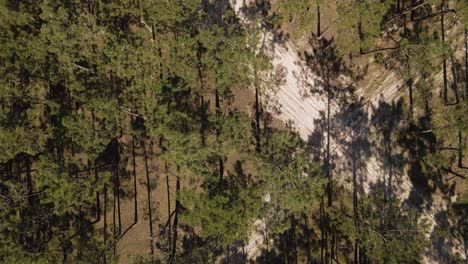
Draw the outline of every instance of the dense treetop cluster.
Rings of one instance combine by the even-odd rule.
[[[194,0],[65,0],[0,0],[0,263],[110,263],[119,261],[118,243],[126,238],[120,215],[134,216],[134,224],[149,224],[147,253],[136,261],[143,263],[204,263],[229,260],[244,249],[258,218],[266,225],[266,248],[257,261],[264,263],[280,262],[321,263],[419,263],[424,253],[426,224],[417,208],[402,206],[398,198],[377,191],[367,194],[343,187],[331,188],[330,159],[311,158],[317,150],[280,124],[262,107],[266,91],[276,86],[268,56],[260,49],[262,26],[278,30],[293,25],[298,36],[311,35],[316,39],[327,39],[326,34],[335,34],[333,53],[337,56],[375,54],[376,61],[397,72],[409,87],[408,123],[396,134],[409,134],[425,143],[422,155],[408,147],[409,154],[426,162],[420,170],[436,178],[445,173],[466,177],[465,165],[468,106],[468,71],[466,65],[452,66],[467,56],[452,47],[467,40],[454,31],[445,34],[450,22],[460,28],[468,23],[468,7],[464,1],[387,1],[339,0],[334,8],[337,17],[326,27],[320,24],[320,6],[328,1],[300,0],[271,1],[271,10],[262,15],[256,13],[259,23],[242,24],[226,1]],[[155,191],[151,182],[157,186],[167,184],[167,201],[150,201]],[[443,70],[442,98],[436,96],[435,80]],[[441,151],[451,139],[456,141],[455,151]],[[137,167],[147,174],[143,182],[137,181]],[[134,204],[135,214],[120,209],[126,204]],[[154,207],[160,203],[168,203],[168,213]],[[165,175],[167,182],[154,175]]]

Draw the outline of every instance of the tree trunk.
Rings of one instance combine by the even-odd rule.
[[[330,263],[333,263],[333,260],[336,260],[336,232],[334,226],[332,226],[331,229],[332,236],[331,241],[331,259]]]
[[[292,215],[290,220],[291,222],[290,242],[292,245],[291,247],[293,251],[293,254],[291,255],[292,261],[292,263],[297,263],[297,249],[296,230],[296,222],[293,216]]]
[[[325,208],[323,196],[321,197],[320,206],[320,218],[321,238],[321,254],[320,252],[321,259],[321,263],[325,263],[328,261],[326,257],[327,238],[327,234],[325,214]]]
[[[358,232],[358,210],[357,205],[358,201],[357,192],[357,180],[356,159],[356,154],[352,152],[352,164],[353,184],[353,218],[355,229],[356,227],[356,232]],[[355,239],[354,244],[354,262],[355,264],[359,263],[359,255],[358,248],[359,246],[358,239]]]
[[[310,231],[309,231],[307,215],[303,213],[304,225],[306,232],[305,231],[306,240],[306,256],[307,258],[306,263],[308,264],[312,262],[311,258],[311,254],[310,249],[311,251],[310,235]]]
[[[415,10],[412,8],[411,10],[410,17],[410,21],[413,22],[414,20],[415,14]],[[411,0],[411,7],[413,7],[415,6],[416,2],[415,0]]]
[[[454,92],[455,98],[455,104],[458,104],[459,102],[458,85],[458,81],[456,71],[456,65],[454,59],[453,54],[451,54],[451,59],[453,82],[452,88]]]
[[[173,233],[172,250],[170,259],[170,263],[174,263],[176,254],[177,243],[178,231],[178,215],[180,207],[179,195],[180,191],[180,179],[178,175],[176,178],[176,199],[175,212],[173,228]],[[179,169],[176,170],[179,171]]]
[[[145,167],[146,178],[147,192],[148,207],[149,217],[150,240],[150,250],[152,256],[154,253],[154,240],[153,233],[152,212],[151,191],[151,185],[150,181],[148,165],[147,158],[146,149],[144,141],[142,138],[141,143],[141,147],[143,148],[143,152]]]
[[[137,187],[137,183],[136,168],[135,141],[135,135],[132,135],[132,156],[133,174],[134,182],[133,180],[134,186],[134,223],[137,223],[138,221],[138,206]]]
[[[101,217],[101,210],[100,199],[99,192],[96,192],[96,202],[97,212],[96,223],[100,221]],[[100,181],[99,180],[99,176],[97,166],[96,162],[94,170],[96,182]]]
[[[358,27],[359,44],[359,50],[361,55],[366,54],[363,50],[362,46],[363,36],[361,20],[360,16],[359,18]]]
[[[266,256],[267,264],[269,261],[269,254],[270,250],[269,237],[267,221],[265,219],[265,233],[264,237],[266,242],[266,254],[267,252]]]
[[[169,177],[168,170],[168,165],[166,161],[165,163],[166,182],[167,199],[168,215],[169,216],[168,223],[168,245],[169,251],[171,248],[171,226],[171,212],[170,193]]]
[[[401,47],[397,46],[394,46],[396,47],[388,47],[380,48],[368,51],[364,51],[361,47],[361,52],[360,50],[361,55],[367,55],[372,54],[378,52],[388,51],[393,50],[397,50]]]
[[[205,108],[204,95],[203,72],[202,57],[202,53],[201,49],[202,47],[200,43],[198,41],[197,58],[198,62],[197,64],[198,76],[200,84],[200,112],[201,124],[200,131],[202,139],[202,145],[205,145],[205,135],[206,121]]]
[[[443,11],[441,11],[427,15],[423,17],[417,19],[413,22],[419,22],[425,20],[429,18],[435,17],[439,15],[443,15],[447,13],[455,13],[457,12],[453,9],[446,9]]]
[[[84,219],[84,214],[82,209],[80,205],[79,208],[79,224],[78,231],[80,235],[79,237],[79,241],[77,249],[77,257],[79,261],[82,258],[83,246],[85,238],[84,233],[84,223],[83,225]]]
[[[113,174],[113,206],[112,231],[112,235],[113,241],[116,241],[116,201],[116,180],[115,169],[114,167]],[[115,256],[116,251],[116,247],[114,242],[113,245],[113,252]]]
[[[331,170],[330,153],[330,142],[331,138],[330,131],[331,133],[330,125],[330,121],[331,99],[331,92],[330,85],[327,77],[327,84],[326,82],[327,88],[327,135],[326,156],[326,166],[328,182],[328,207],[332,207],[333,197],[333,182]]]
[[[323,204],[322,211],[323,209],[323,218],[325,234],[324,233],[325,239],[324,243],[325,249],[325,263],[327,264],[330,262],[329,247],[328,240],[329,242],[329,221],[325,208],[325,204]],[[322,199],[322,203],[325,203],[324,202]]]
[[[448,173],[452,174],[453,175],[455,176],[453,177],[458,177],[464,179],[466,179],[466,176],[465,176],[450,169],[445,167],[442,167],[441,169]]]
[[[121,231],[122,226],[121,213],[120,192],[120,179],[118,165],[116,165],[115,168],[116,186],[117,203],[118,221],[118,233],[120,236],[122,229]]]
[[[408,33],[407,22],[407,17],[405,12],[402,16],[403,18],[404,34],[403,32],[404,36],[407,36],[409,32]],[[404,4],[406,2],[402,1],[402,7],[403,11],[405,9]]]
[[[392,184],[393,180],[393,161],[392,152],[392,148],[391,135],[387,143],[388,155],[389,170],[388,189],[388,196],[391,200],[392,199],[393,193],[393,188]]]
[[[468,31],[465,27],[465,99],[467,99],[468,97]]]
[[[217,120],[219,123],[220,114],[221,116],[220,102],[220,98],[218,89],[216,87],[215,92],[215,108],[216,116],[218,120]],[[216,137],[218,138],[220,135],[220,129],[219,124],[217,124],[216,129]]]
[[[261,145],[260,140],[260,114],[259,89],[257,84],[255,84],[255,129],[256,147],[256,151],[259,152],[260,152]],[[256,71],[255,74],[256,76]]]
[[[107,250],[107,205],[108,195],[107,188],[107,184],[105,184],[104,187],[104,215],[104,224],[103,222],[104,228],[104,246]],[[106,256],[104,253],[104,263],[106,263]]]
[[[447,74],[446,59],[444,54],[443,61],[443,99],[445,104],[447,105],[448,101],[448,97],[447,78]],[[445,0],[443,0],[441,4],[441,33],[442,43],[445,43],[445,35],[444,18],[445,4]]]
[[[320,36],[321,34],[321,19],[320,6],[317,1],[317,36]]]
[[[413,117],[414,110],[413,97],[413,78],[410,71],[410,60],[408,54],[406,57],[407,63],[407,67],[409,75],[409,78],[407,84],[408,84],[409,98],[409,116],[412,121]]]
[[[216,130],[216,139],[218,144],[220,144],[219,139],[221,131],[220,124],[219,124],[221,116],[220,99],[219,92],[217,88],[215,90],[215,100],[216,114],[218,125],[217,123]],[[223,179],[224,169],[224,163],[223,158],[220,154],[219,160],[218,158],[219,166],[218,171],[219,175],[219,179],[222,180]]]
[[[27,183],[28,197],[28,201],[30,206],[33,205],[34,202],[33,191],[31,171],[31,161],[29,157],[30,156],[26,156],[26,173]]]
[[[463,168],[463,147],[462,136],[462,132],[459,128],[458,133],[458,166],[459,168]]]
[[[100,7],[100,2],[102,1],[98,0],[96,2],[95,13],[96,19],[96,23],[99,25],[100,25],[99,15],[100,11],[99,13]]]

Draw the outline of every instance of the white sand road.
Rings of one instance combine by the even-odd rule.
[[[274,68],[282,68],[284,75],[284,80],[275,92],[269,92],[266,97],[274,99],[264,103],[267,109],[278,109],[276,116],[284,122],[292,124],[293,128],[307,141],[313,132],[317,130],[317,122],[324,121],[322,116],[327,110],[327,102],[326,93],[306,95],[311,87],[324,90],[320,87],[321,79],[306,64],[299,56],[294,44],[288,41],[281,44],[275,43],[272,32],[266,31],[263,35],[264,40],[263,44],[266,48],[266,52],[271,58]],[[339,173],[334,173],[335,180],[351,188],[350,180],[352,176],[349,148],[352,141],[359,137],[361,133],[369,133],[359,128],[368,126],[360,124],[360,118],[351,121],[349,129],[353,128],[354,132],[344,133],[341,138],[332,137],[330,142],[335,168]],[[364,115],[361,119],[370,119],[373,107],[383,101],[390,103],[395,99],[401,84],[393,74],[389,74],[382,82],[381,89],[366,98],[362,98],[364,102]],[[368,192],[371,185],[381,181],[385,181],[388,173],[380,157],[371,154],[366,160],[358,173],[361,180],[361,187],[364,192]],[[249,259],[255,259],[264,247],[265,237],[264,238],[265,222],[258,218],[255,222],[255,229],[250,238],[245,250]],[[393,183],[393,191],[402,201],[407,198],[412,187],[411,181],[402,168],[397,182]],[[447,209],[444,200],[433,196],[432,208],[422,213],[430,221],[433,228],[436,223],[434,216],[437,212]],[[229,0],[238,17],[246,23],[250,22],[243,12],[243,7],[247,6],[251,0]],[[431,256],[429,247],[424,259],[424,263],[437,263]],[[331,103],[331,116],[343,110],[335,103]],[[356,98],[364,94],[363,89],[355,91]],[[320,133],[323,141],[326,141],[326,131]],[[348,79],[343,75],[344,80]]]

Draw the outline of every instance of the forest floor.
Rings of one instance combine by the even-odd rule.
[[[412,144],[411,138],[403,138],[395,135],[404,124],[407,111],[404,99],[406,88],[397,74],[366,58],[360,63],[355,60],[352,66],[331,56],[314,47],[318,44],[305,41],[295,42],[272,30],[264,29],[263,45],[274,67],[273,74],[282,77],[278,86],[266,91],[261,100],[263,106],[273,117],[271,126],[280,127],[286,126],[299,133],[301,138],[316,149],[315,158],[324,162],[326,156],[328,95],[330,95],[330,157],[334,184],[344,186],[351,191],[353,174],[357,177],[361,193],[367,193],[377,188],[384,189],[402,201],[402,206],[414,207],[419,209],[424,218],[428,219],[430,224],[429,239],[436,235],[434,231],[435,227],[447,225],[447,198],[444,194],[432,187],[436,183],[424,183],[423,188],[414,176],[410,177],[415,165],[405,150],[406,144]],[[138,206],[138,221],[134,224],[132,141],[130,135],[120,139],[122,158],[120,168],[122,177],[121,218],[122,225],[121,232],[132,227],[117,243],[117,248],[120,253],[120,263],[130,263],[134,256],[150,255],[150,226],[145,164],[142,142],[145,146],[149,173],[153,232],[155,255],[165,258],[169,252],[163,244],[168,243],[163,238],[168,235],[160,233],[161,228],[165,226],[175,204],[175,177],[169,176],[169,204],[167,194],[166,176],[163,165],[159,160],[160,150],[149,140],[138,137],[136,141],[136,169]],[[244,249],[248,259],[254,259],[260,255],[265,247],[266,224],[262,219],[256,219],[254,231]],[[234,106],[252,116],[252,91],[244,90],[236,99]],[[247,23],[246,9],[250,0],[230,0],[239,18]],[[431,243],[424,258],[424,263],[441,263],[433,247],[436,243]],[[107,232],[112,233],[113,210],[112,187],[109,194],[107,219],[108,223]],[[456,250],[462,253],[462,241],[445,241],[450,250]],[[103,219],[97,225],[102,233]],[[434,190],[430,192],[422,190],[428,186]],[[328,43],[321,43],[322,47],[327,47]],[[328,93],[327,86],[332,92]],[[163,253],[159,248],[165,249]]]
[[[385,69],[376,63],[365,61],[371,66],[361,69],[361,77],[351,76],[345,73],[355,73],[357,69],[346,69],[344,61],[336,70],[336,65],[327,68],[327,64],[337,58],[318,58],[327,55],[308,46],[307,53],[298,49],[294,43],[275,31],[265,29],[263,36],[263,46],[270,57],[276,73],[281,73],[283,80],[279,86],[266,92],[262,101],[263,106],[271,113],[299,133],[303,140],[316,147],[318,158],[323,161],[326,157],[327,135],[327,125],[328,87],[334,91],[330,93],[330,157],[334,182],[346,186],[351,190],[353,175],[358,178],[361,193],[367,193],[379,187],[402,201],[402,205],[420,209],[421,215],[429,221],[428,237],[431,238],[435,227],[449,221],[446,212],[447,206],[446,197],[436,191],[429,193],[420,190],[408,173],[415,166],[404,150],[406,142],[392,134],[404,123],[407,112],[403,96],[406,86],[395,73]],[[261,253],[264,243],[265,223],[259,218],[255,223],[256,231],[252,233],[247,248],[248,259],[255,259]],[[248,24],[249,1],[239,0],[232,0],[231,4],[240,19]],[[443,250],[456,250],[463,255],[463,246],[460,241],[449,241]],[[440,263],[430,245],[424,258],[424,263]],[[327,72],[327,76],[319,76],[320,72]],[[358,82],[352,81],[360,78]]]
[[[120,213],[116,205],[116,216],[114,220],[114,196],[114,186],[108,186],[107,215],[108,246],[115,243],[116,250],[119,254],[119,263],[132,263],[135,256],[149,256],[151,252],[151,240],[153,240],[154,254],[158,256],[164,256],[168,251],[163,252],[159,249],[166,249],[165,242],[160,239],[162,227],[166,224],[169,215],[168,206],[174,209],[175,185],[175,177],[169,176],[169,204],[167,193],[166,176],[163,165],[160,161],[160,149],[151,141],[141,136],[135,136],[135,175],[133,165],[133,150],[132,137],[127,135],[119,139],[119,146],[120,160],[118,168],[120,177]],[[96,227],[100,232],[104,233],[104,216]],[[135,198],[134,174],[136,178],[137,211],[135,211]],[[151,237],[150,227],[149,204],[151,208],[151,221],[153,232]],[[114,225],[119,230],[119,215],[120,215],[120,232],[117,231],[114,239]],[[101,202],[104,209],[104,195],[101,193]],[[149,196],[148,198],[147,179],[149,179]],[[135,213],[137,213],[137,221],[135,221]],[[163,244],[157,247],[157,243]]]

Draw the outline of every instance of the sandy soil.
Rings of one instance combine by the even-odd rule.
[[[318,130],[318,122],[323,122],[323,114],[327,109],[327,102],[326,93],[318,93],[305,96],[311,88],[315,90],[324,90],[321,86],[322,81],[304,62],[299,56],[299,52],[292,43],[286,40],[283,44],[275,43],[272,32],[264,32],[263,37],[267,52],[275,69],[281,68],[284,72],[285,79],[276,91],[267,92],[266,101],[267,108],[285,123],[291,124],[304,140],[309,141],[312,134]],[[400,88],[403,84],[394,73],[387,72],[383,74],[376,74],[370,77],[367,87],[360,87],[354,94],[357,98],[361,98],[363,103],[365,112],[362,118],[354,120],[351,113],[348,127],[351,131],[343,133],[341,137],[332,137],[331,147],[336,173],[335,179],[350,188],[352,174],[351,170],[350,147],[362,133],[369,133],[368,126],[363,120],[369,120],[377,106],[384,102],[390,104],[401,94]],[[366,157],[358,176],[360,180],[362,191],[368,192],[371,186],[379,182],[386,182],[388,171],[383,164],[382,158],[377,156],[372,150],[370,156]],[[265,223],[259,218],[255,223],[256,230],[251,235],[246,251],[249,259],[254,259],[259,255],[264,239]],[[412,184],[402,167],[393,184],[393,191],[402,200],[407,198],[412,188]],[[433,215],[446,209],[446,205],[443,199],[433,197],[434,202],[431,208],[425,211],[423,215],[431,222],[431,232],[436,223]],[[239,18],[247,23],[247,19],[243,11],[243,7],[249,4],[250,0],[231,0],[231,4]],[[345,111],[336,104],[332,104],[331,115]],[[425,263],[436,263],[429,252],[424,258]],[[326,141],[326,131],[320,132],[322,141]]]

